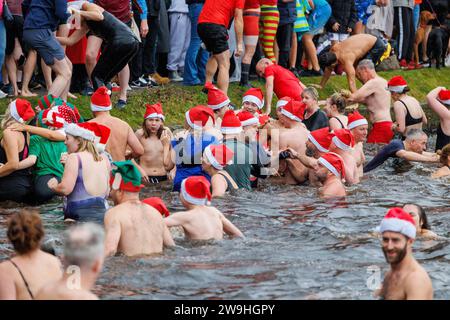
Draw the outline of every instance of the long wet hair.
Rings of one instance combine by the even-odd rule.
[[[419,222],[422,229],[430,230],[431,229],[428,221],[427,216],[423,207],[419,205],[415,204],[411,204],[417,207],[419,212]]]
[[[85,151],[89,153],[93,156],[94,161],[98,162],[101,161],[102,161],[102,157],[99,154],[96,148],[92,142],[79,137],[75,137],[75,138],[78,142],[78,145],[79,147],[77,152],[83,152]]]
[[[145,139],[149,138],[151,136],[151,132],[150,131],[146,126],[146,120],[145,118],[142,124],[142,126],[143,134]],[[162,120],[161,125],[156,134],[157,138],[160,139],[163,131],[164,131],[164,120],[163,122]]]

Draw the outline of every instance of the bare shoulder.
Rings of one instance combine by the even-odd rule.
[[[208,211],[217,215],[221,217],[225,217],[223,213],[215,207],[211,206],[209,206],[208,209]]]
[[[118,216],[119,212],[123,210],[123,206],[122,208],[121,205],[118,205],[111,208],[106,212],[104,218],[106,223],[106,221],[112,222],[114,220],[118,219]]]
[[[424,286],[431,286],[431,280],[426,270],[418,263],[417,264],[415,270],[409,273],[405,279],[405,284],[408,286],[415,286],[419,284],[423,287]]]

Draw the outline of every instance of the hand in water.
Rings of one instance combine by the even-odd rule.
[[[56,178],[52,178],[47,182],[47,186],[52,190],[54,190],[58,184],[58,182]]]
[[[17,131],[22,132],[26,131],[26,125],[19,123],[15,123],[10,126],[7,128],[13,131]]]

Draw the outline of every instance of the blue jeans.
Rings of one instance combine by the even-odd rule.
[[[413,14],[414,24],[415,30],[417,30],[419,25],[420,13],[420,5],[418,4],[414,6]]]
[[[198,18],[202,9],[203,4],[196,3],[189,5],[189,16],[191,23],[191,34],[190,43],[186,54],[184,72],[183,79],[184,79],[183,83],[186,85],[197,85],[203,83],[205,80],[205,70],[207,61],[209,57],[208,53],[205,49],[201,48],[201,40],[197,32],[197,26]]]
[[[6,45],[6,32],[4,24],[4,22],[0,17],[0,71],[2,67],[4,62]],[[0,77],[1,79],[1,75]]]

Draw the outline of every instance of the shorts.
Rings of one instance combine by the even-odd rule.
[[[336,41],[341,42],[345,40],[349,37],[349,34],[332,33],[328,33],[328,39],[331,41]]]
[[[321,33],[325,25],[328,21],[332,13],[330,5],[326,5],[315,9],[314,10],[309,16],[308,19],[309,31],[305,32],[307,34],[316,35]]]
[[[376,65],[378,65],[387,50],[391,47],[387,45],[384,41],[379,38],[377,38],[377,40],[372,48],[363,59],[367,59],[372,60],[372,62]]]
[[[152,184],[157,184],[161,182],[167,181],[167,176],[148,176],[149,182]]]
[[[260,14],[257,12],[244,12],[243,18],[244,26],[243,34],[244,36],[244,44],[256,46],[258,41],[259,33],[259,20]]]
[[[368,8],[372,5],[373,1],[374,0],[356,0],[355,3],[355,5],[357,13],[358,21],[362,22],[365,26],[367,23],[368,18],[370,17],[372,13],[370,12],[368,12]]]
[[[367,143],[380,144],[387,144],[392,140],[394,136],[394,132],[392,130],[393,121],[382,121],[374,123],[372,129],[368,135],[367,142]]]
[[[228,41],[229,36],[228,35],[227,30],[224,26],[216,24],[210,23],[201,23],[197,25],[197,29],[199,36],[206,47],[206,50],[215,54],[219,54],[228,50],[229,50]]]
[[[29,45],[29,47],[35,49],[39,54],[44,61],[46,65],[51,66],[54,64],[55,60],[62,61],[65,57],[65,53],[62,47],[56,38],[53,32],[49,29],[26,29],[23,33],[23,39],[25,44]]]
[[[6,27],[6,45],[5,54],[10,56],[13,52],[15,47],[15,39],[16,37],[19,41],[22,47],[23,47],[23,25],[24,21],[22,16],[14,15],[13,16],[14,19],[11,26],[10,27]]]

